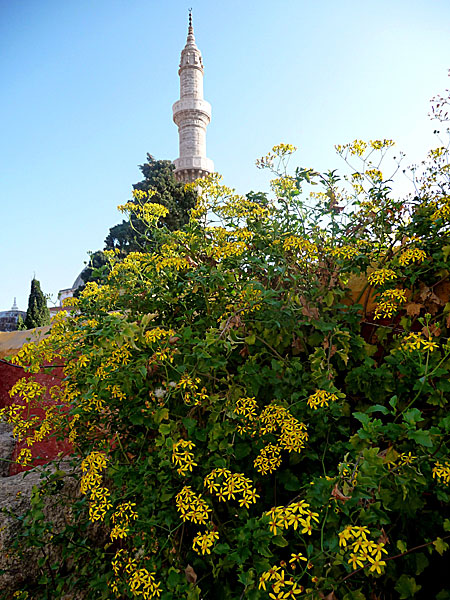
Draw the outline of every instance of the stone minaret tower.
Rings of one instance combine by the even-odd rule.
[[[180,98],[173,106],[173,119],[179,129],[179,157],[174,161],[175,169],[175,177],[182,182],[191,182],[198,178],[203,177],[214,171],[214,166],[212,161],[206,157],[206,130],[211,118],[211,105],[203,99],[203,66],[201,52],[196,46],[192,22],[192,14],[190,10],[188,33],[186,45],[182,51],[179,70],[180,82]]]

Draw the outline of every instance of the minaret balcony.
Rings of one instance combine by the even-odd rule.
[[[181,157],[174,160],[175,172],[185,170],[200,170],[205,172],[210,173],[214,172],[214,164],[212,160],[208,158],[201,156],[190,156],[188,157]]]
[[[191,112],[193,115],[195,111],[198,115],[198,116],[208,124],[211,119],[211,107],[210,103],[202,99],[185,98],[177,101],[173,104],[173,119],[176,124],[182,119],[181,117],[182,113]]]

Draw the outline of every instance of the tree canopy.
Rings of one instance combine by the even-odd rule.
[[[133,185],[133,190],[139,190],[146,193],[152,192],[151,202],[160,204],[168,209],[167,216],[161,220],[161,225],[165,226],[170,230],[178,230],[189,221],[189,213],[195,204],[196,194],[192,187],[186,189],[185,184],[177,181],[174,175],[174,164],[168,160],[156,160],[151,154],[147,154],[147,161],[139,167],[144,177],[143,180]],[[118,249],[123,256],[130,252],[143,250],[148,242],[142,236],[144,230],[141,221],[130,214],[130,218],[111,228],[105,240],[105,250]]]
[[[50,313],[47,305],[47,301],[41,289],[39,281],[33,278],[31,282],[31,288],[29,296],[27,312],[24,323],[25,329],[31,329],[51,324],[50,323]]]
[[[195,204],[196,192],[192,187],[186,188],[184,184],[177,181],[174,175],[174,166],[170,160],[156,160],[151,154],[147,154],[147,161],[139,167],[144,176],[143,180],[133,185],[133,190],[144,191],[146,199],[151,192],[151,202],[160,204],[168,209],[168,215],[161,220],[161,224],[171,230],[179,229],[189,221],[189,213]],[[149,247],[155,241],[150,239],[140,220],[131,214],[129,218],[110,228],[109,232],[105,240],[104,250],[118,250],[119,256],[124,257],[131,252],[141,251]],[[89,263],[80,275],[85,283],[98,280],[97,270],[107,265],[107,261],[103,251],[99,250],[92,253]],[[83,287],[75,294],[78,296]]]

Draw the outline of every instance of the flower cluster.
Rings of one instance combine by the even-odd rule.
[[[383,179],[383,175],[381,171],[379,169],[371,168],[373,169],[368,169],[365,173],[365,175],[371,179],[373,183],[381,183]]]
[[[190,441],[181,439],[174,444],[172,451],[172,462],[178,467],[176,472],[180,475],[185,476],[188,472],[192,471],[193,467],[198,465],[194,460],[194,454],[190,451],[196,446]]]
[[[212,531],[206,533],[198,532],[194,538],[192,547],[194,551],[198,554],[204,555],[205,553],[210,554],[211,552],[211,548],[214,544],[219,538],[219,533],[216,531]]]
[[[291,600],[304,592],[304,587],[296,583],[292,577],[286,578],[285,571],[277,565],[273,565],[269,570],[263,572],[259,580],[258,588],[267,591],[267,584],[270,585],[271,592],[269,595],[270,598],[276,600]],[[290,562],[292,567],[295,567],[298,560],[307,560],[300,554],[293,554],[291,555],[297,557],[293,563]]]
[[[103,358],[100,364],[95,371],[95,376],[102,381],[107,380],[118,370],[130,363],[131,357],[131,346],[128,342],[120,346],[112,346],[111,353]],[[103,403],[98,407],[93,397],[84,405],[85,410],[101,410]]]
[[[374,316],[374,319],[385,318],[391,318],[401,304],[406,302],[406,291],[401,289],[388,289],[383,292],[378,300]]]
[[[413,352],[416,350],[424,350],[432,352],[439,347],[436,342],[432,341],[431,337],[426,338],[419,332],[410,332],[406,337],[402,339],[401,349],[409,353]]]
[[[247,397],[245,398],[241,398],[237,400],[233,413],[240,418],[240,423],[237,424],[237,431],[241,434],[247,433],[253,438],[257,432],[257,413],[258,405],[255,397]]]
[[[331,253],[336,258],[348,260],[359,254],[359,250],[358,249],[348,245],[344,245],[339,247],[332,249]]]
[[[409,248],[400,255],[398,261],[401,266],[406,266],[412,263],[420,263],[424,261],[427,257],[426,253],[423,249],[417,248]]]
[[[318,254],[318,249],[317,245],[304,238],[297,235],[290,235],[283,240],[283,249],[287,252],[291,252],[295,254],[299,258],[312,260],[317,258]]]
[[[335,393],[328,392],[325,390],[316,390],[316,392],[308,397],[307,404],[311,409],[316,410],[320,407],[328,407],[330,402],[334,402],[338,399]]]
[[[375,270],[368,275],[367,279],[369,284],[376,286],[380,286],[384,285],[388,281],[396,280],[397,276],[396,271],[386,268]]]
[[[273,535],[277,535],[279,530],[288,529],[291,527],[303,534],[311,535],[313,530],[313,521],[319,522],[319,514],[311,510],[310,505],[303,500],[290,503],[287,507],[282,506],[274,507],[265,513],[269,518],[269,527]]]
[[[160,327],[156,327],[152,329],[145,332],[144,337],[146,343],[151,344],[162,339],[169,338],[175,335],[174,330],[170,329],[165,329]]]
[[[289,199],[293,196],[298,194],[298,189],[296,181],[294,177],[286,175],[277,178],[270,181],[271,189],[274,193],[277,198],[282,199]]]
[[[110,534],[111,540],[120,539],[127,537],[129,530],[129,523],[137,519],[138,515],[133,508],[137,504],[128,502],[123,502],[117,506],[111,518],[114,526]]]
[[[218,318],[218,322],[234,314],[247,315],[261,310],[264,296],[263,291],[252,285],[248,285],[247,287],[239,292],[235,301],[235,302],[226,304],[227,313]]]
[[[196,406],[201,405],[204,401],[208,400],[208,395],[205,386],[199,389],[199,385],[201,381],[199,377],[193,377],[186,373],[181,376],[181,377],[176,386],[182,392],[184,401],[188,405]]]
[[[368,539],[371,530],[364,526],[353,526],[349,525],[342,531],[338,534],[340,547],[344,548],[344,552],[351,551],[349,555],[348,562],[354,570],[362,567],[369,566],[369,572],[374,572],[381,574],[383,568],[387,563],[382,560],[383,554],[388,554],[383,541],[376,542]]]
[[[338,464],[338,470],[340,477],[347,481],[347,484],[354,488],[357,484],[358,470],[358,465],[354,463],[348,462],[342,462]]]
[[[242,398],[236,403],[235,413],[242,418],[242,424],[238,426],[238,432],[247,433],[254,437],[257,433],[261,436],[278,433],[277,445],[270,443],[261,449],[254,463],[256,470],[262,474],[270,473],[280,466],[281,462],[280,454],[281,450],[300,452],[305,446],[308,436],[305,424],[298,421],[286,408],[276,404],[267,405],[258,417],[256,414],[256,402],[254,398]]]
[[[228,500],[235,500],[238,495],[239,506],[249,508],[250,504],[255,503],[258,496],[251,480],[240,473],[233,473],[225,468],[216,468],[204,478],[204,485],[208,490],[209,493],[216,495],[219,501],[224,502]]]
[[[436,209],[431,216],[432,221],[442,220],[444,223],[448,223],[450,220],[450,196],[447,196],[442,199],[441,203],[436,203]]]
[[[405,452],[400,454],[394,453],[389,453],[385,458],[385,464],[389,470],[397,469],[404,466],[412,464],[417,458],[417,456],[413,456],[411,452]]]
[[[450,462],[446,460],[446,461],[442,463],[438,461],[435,464],[432,471],[433,478],[436,478],[443,483],[450,486]]]
[[[21,465],[22,466],[26,466],[32,462],[32,453],[30,449],[28,448],[23,448],[18,455],[16,460],[17,464]]]
[[[278,469],[281,464],[282,460],[281,455],[281,450],[279,446],[270,443],[263,447],[254,462],[254,466],[258,472],[259,472],[263,475],[269,474]]]
[[[180,514],[183,521],[191,521],[197,524],[204,524],[208,521],[211,510],[201,495],[197,495],[191,488],[190,486],[184,486],[182,490],[176,495],[176,501],[177,509]]]
[[[284,158],[285,156],[289,156],[294,153],[297,149],[296,147],[290,144],[278,144],[271,149],[273,150],[266,155],[255,161],[257,168],[268,168],[273,170],[275,160]]]
[[[101,452],[93,451],[82,461],[81,466],[83,476],[80,482],[80,492],[85,495],[89,494],[90,498],[89,507],[89,518],[92,522],[99,521],[103,521],[108,510],[112,508],[112,504],[109,499],[110,493],[106,488],[101,486],[102,480],[101,472],[106,468],[108,460],[105,454]]]
[[[123,580],[133,597],[140,597],[144,600],[148,600],[152,598],[159,598],[161,595],[161,583],[156,581],[155,576],[155,572],[150,572],[145,567],[138,568],[138,564],[136,558],[129,558],[127,550],[121,549],[116,552],[111,564],[115,575],[115,579],[107,583],[117,598],[124,596],[119,591],[119,586]]]

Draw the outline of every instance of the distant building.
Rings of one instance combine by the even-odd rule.
[[[19,310],[16,303],[16,298],[14,298],[14,302],[12,308],[8,311],[0,311],[0,331],[10,332],[17,330],[19,316],[21,316],[24,321],[27,313]]]
[[[211,105],[203,99],[203,75],[204,71],[201,52],[196,45],[192,23],[192,13],[189,11],[189,21],[187,41],[185,46],[181,53],[181,57],[179,69],[180,83],[180,99],[173,106],[173,119],[178,127],[179,135],[179,157],[174,161],[175,169],[174,174],[178,181],[187,183],[206,176],[214,171],[214,164],[206,155],[206,129],[211,119]]]
[[[55,312],[61,309],[63,302],[66,298],[70,298],[73,297],[76,290],[84,285],[84,281],[80,273],[77,277],[73,284],[71,288],[61,289],[58,293],[59,306]],[[52,309],[50,309],[51,315],[52,313]]]

